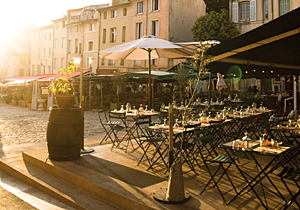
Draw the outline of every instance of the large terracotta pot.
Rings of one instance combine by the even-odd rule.
[[[11,100],[12,104],[12,105],[16,106],[18,102],[17,100]]]
[[[57,105],[59,109],[68,109],[73,108],[73,107],[75,103],[75,95],[56,95],[56,99]]]

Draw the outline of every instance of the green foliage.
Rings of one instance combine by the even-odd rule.
[[[207,16],[202,16],[196,20],[191,30],[193,34],[193,39],[196,41],[217,40],[221,42],[231,39],[239,35],[239,33],[234,23],[229,20],[229,15],[228,10],[222,9],[220,14],[214,11],[210,12]]]
[[[32,101],[32,91],[26,91],[24,94],[24,99],[27,103],[31,103]]]
[[[15,91],[13,92],[12,92],[11,96],[12,100],[18,100],[18,93],[19,92]]]
[[[229,0],[204,0],[204,1],[206,5],[206,11],[208,14],[212,11],[214,11],[220,13],[222,9],[223,9],[229,10]]]
[[[75,65],[74,63],[70,62],[68,68],[64,68],[59,70],[61,77],[60,77],[51,83],[49,87],[51,91],[55,94],[59,93],[62,94],[69,94],[70,91],[74,92],[74,89],[71,83],[70,82],[71,78],[70,77],[71,73],[74,71]]]

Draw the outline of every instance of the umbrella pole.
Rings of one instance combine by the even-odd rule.
[[[295,113],[294,116],[295,121],[297,117],[297,77],[298,76],[294,75],[294,111]]]
[[[210,105],[211,97],[211,72],[209,72],[209,87],[208,85],[209,89],[209,97],[208,100],[210,106],[211,104]]]
[[[151,111],[152,107],[152,87],[151,72],[151,50],[149,47],[148,52],[148,56],[149,72],[149,83],[148,81],[149,85],[149,107]]]

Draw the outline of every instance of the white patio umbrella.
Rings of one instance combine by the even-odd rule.
[[[141,39],[131,41],[117,46],[100,51],[100,55],[104,58],[115,60],[123,59],[138,60],[149,60],[149,86],[150,90],[149,99],[149,107],[152,108],[152,101],[151,93],[152,95],[151,72],[151,59],[164,58],[181,58],[190,56],[194,55],[194,51],[183,48],[170,42],[169,41],[157,38],[151,35],[147,35],[142,37]]]

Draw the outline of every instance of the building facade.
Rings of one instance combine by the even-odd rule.
[[[242,34],[247,32],[266,23],[299,7],[300,5],[300,0],[232,0],[229,5],[231,17],[232,22],[236,23],[236,27],[240,32]]]
[[[156,37],[174,42],[193,41],[192,37],[191,28],[197,19],[206,13],[206,7],[203,0],[188,0],[184,1],[176,0],[112,0],[112,4],[92,5],[77,9],[68,10],[66,15],[59,19],[52,20],[52,25],[32,29],[29,34],[29,38],[27,44],[26,58],[21,58],[22,64],[26,60],[26,66],[20,66],[12,65],[12,56],[7,61],[7,68],[1,68],[10,73],[8,77],[22,76],[27,75],[53,74],[58,73],[59,69],[67,67],[69,62],[76,57],[81,58],[81,63],[79,67],[84,70],[93,70],[91,71],[98,74],[107,73],[112,73],[119,69],[122,72],[128,72],[143,71],[148,69],[148,62],[144,61],[118,60],[109,60],[104,58],[100,58],[99,51],[131,41],[138,39],[146,35],[153,35]],[[151,61],[152,69],[165,71],[180,61],[180,59],[155,59]],[[21,50],[24,55],[25,51]]]
[[[31,69],[30,73],[31,75],[35,75],[52,74],[52,64],[53,36],[53,29],[52,25],[50,25],[46,26],[40,27],[32,31],[31,44]]]
[[[30,75],[31,53],[31,37],[32,29],[33,31],[36,27],[32,25],[28,25],[30,26],[25,26],[17,29],[14,36],[12,36],[10,41],[9,42],[6,47],[6,55],[4,67],[4,72],[5,70],[4,76],[5,78],[26,76],[25,75]]]

